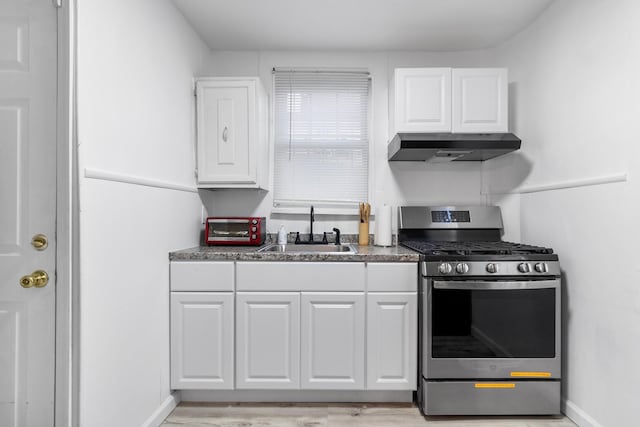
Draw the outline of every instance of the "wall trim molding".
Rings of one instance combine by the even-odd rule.
[[[141,427],[159,427],[167,417],[176,407],[181,401],[180,394],[179,392],[174,392],[166,398],[161,404],[146,421],[142,423]]]
[[[562,401],[563,411],[568,418],[569,418],[580,427],[604,427],[581,408],[570,400],[563,398]]]
[[[554,183],[526,186],[520,188],[512,191],[502,192],[494,192],[482,193],[485,194],[491,195],[514,194],[525,194],[550,191],[557,190],[570,189],[582,187],[625,182],[628,182],[628,173],[626,172],[604,176],[585,178],[565,181],[561,181]]]
[[[413,401],[413,391],[409,390],[384,391],[344,390],[237,390],[182,390],[181,397],[187,402],[304,402],[402,402],[407,403]]]
[[[198,193],[198,189],[194,187],[151,179],[135,176],[111,172],[97,169],[85,168],[84,173],[85,178],[138,185],[166,189],[194,193]]]

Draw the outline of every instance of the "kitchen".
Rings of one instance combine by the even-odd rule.
[[[632,238],[636,236],[635,213],[640,207],[635,173],[640,169],[636,107],[640,61],[635,53],[640,45],[640,9],[633,1],[580,1],[520,2],[537,4],[538,14],[491,45],[474,48],[471,35],[446,50],[434,45],[407,45],[406,49],[339,44],[305,47],[249,49],[235,45],[232,37],[219,39],[220,47],[209,47],[171,1],[77,2],[77,161],[78,245],[76,249],[78,334],[76,348],[77,421],[81,425],[155,425],[175,402],[170,390],[168,252],[199,245],[204,205],[209,215],[224,216],[247,212],[268,218],[268,232],[276,233],[281,223],[289,231],[308,232],[308,214],[271,213],[273,202],[269,193],[249,190],[197,190],[195,185],[193,77],[259,76],[269,93],[273,66],[282,66],[368,69],[372,79],[372,171],[374,205],[441,204],[500,205],[505,223],[503,240],[550,246],[560,255],[564,290],[563,412],[579,426],[634,426],[640,368],[633,362],[640,351],[640,298],[638,261],[632,257]],[[509,69],[510,130],[523,140],[521,150],[486,162],[436,164],[387,162],[389,81],[395,67],[504,67]],[[319,211],[316,220],[318,232],[340,228],[344,234],[357,234],[357,220]]]

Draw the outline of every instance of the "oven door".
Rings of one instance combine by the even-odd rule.
[[[212,244],[219,243],[250,242],[250,219],[208,219],[207,224],[207,242]]]
[[[443,280],[424,278],[422,307],[427,311],[423,317],[422,346],[422,374],[428,379],[454,379],[471,378],[502,379],[506,378],[519,379],[531,378],[542,379],[559,379],[561,374],[560,353],[560,279],[520,281],[494,280]]]

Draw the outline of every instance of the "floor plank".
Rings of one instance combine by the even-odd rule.
[[[161,427],[336,427],[359,426],[382,427],[554,427],[576,427],[570,420],[563,416],[553,417],[424,417],[414,404],[328,404],[324,403],[312,404],[271,403],[267,404],[245,403],[195,403],[183,402],[167,418]]]

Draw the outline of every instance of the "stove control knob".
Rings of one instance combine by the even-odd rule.
[[[531,272],[531,267],[529,263],[520,263],[517,268],[518,268],[518,271],[522,273],[527,273]]]
[[[451,273],[452,269],[452,268],[451,264],[447,263],[441,263],[438,268],[439,272],[442,274],[447,274]]]
[[[548,268],[547,264],[543,262],[544,263],[536,263],[534,267],[536,272],[541,273],[546,273],[548,272]]]
[[[464,274],[468,272],[469,270],[469,265],[465,263],[460,263],[456,265],[456,272],[459,274]]]
[[[487,263],[486,270],[487,272],[493,274],[498,273],[499,269],[499,268],[498,264],[494,263],[489,263],[488,265]]]

